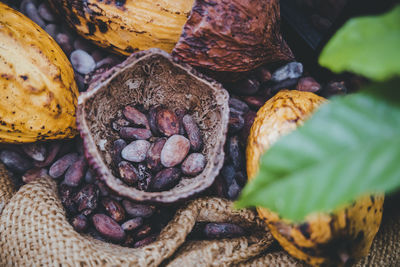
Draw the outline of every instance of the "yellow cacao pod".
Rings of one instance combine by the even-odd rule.
[[[356,259],[367,255],[373,239],[379,228],[382,216],[382,208],[384,199],[384,195],[370,195],[360,197],[353,203],[329,214],[323,213],[310,214],[302,224],[296,224],[280,218],[278,214],[265,208],[257,207],[258,215],[265,220],[273,235],[289,254],[314,266],[327,265],[339,266],[350,259]],[[306,92],[282,90],[267,102],[258,112],[250,132],[246,151],[247,167],[247,172],[249,179],[253,179],[257,174],[259,167],[259,160],[262,154],[275,142],[282,136],[294,130],[310,116],[325,99],[312,93]]]
[[[0,108],[0,142],[15,143],[33,142],[46,139],[56,139],[72,137],[76,135],[75,109],[77,104],[77,97],[79,93],[74,78],[74,74],[69,61],[55,41],[41,28],[25,16],[4,4],[0,3],[0,93],[1,97]]]

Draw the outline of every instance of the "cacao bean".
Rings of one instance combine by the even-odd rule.
[[[117,164],[123,160],[121,156],[121,152],[127,145],[126,141],[122,139],[118,139],[114,141],[113,144],[111,153],[112,157],[114,163]]]
[[[228,88],[239,95],[251,95],[255,94],[259,90],[260,84],[260,83],[255,77],[251,76],[251,77],[241,80],[238,81],[230,85],[228,85]]]
[[[58,34],[60,30],[58,25],[54,24],[49,24],[45,26],[44,30],[54,39],[55,39],[57,34]]]
[[[71,54],[73,50],[72,41],[68,35],[64,33],[58,33],[55,38],[55,42],[56,41],[67,56]]]
[[[36,161],[44,161],[46,157],[46,152],[47,154],[46,147],[41,143],[30,143],[32,144],[27,144],[22,146],[24,152],[31,158]]]
[[[133,246],[135,243],[134,234],[132,233],[128,234],[126,234],[126,236],[125,240],[122,245],[123,246],[129,247],[133,247]]]
[[[262,66],[255,70],[255,75],[259,82],[262,83],[268,82],[271,78],[272,76],[270,71],[266,68]]]
[[[321,88],[321,86],[314,78],[310,77],[302,77],[298,82],[296,89],[300,91],[312,92],[314,93],[320,90]]]
[[[136,242],[133,246],[135,248],[137,248],[145,246],[152,243],[156,240],[156,236],[154,235],[150,235],[152,236],[149,236],[141,240]]]
[[[157,112],[162,108],[160,107],[151,107],[148,114],[148,119],[149,125],[151,130],[154,135],[159,135],[160,132],[159,132],[157,124]]]
[[[74,189],[64,184],[61,184],[59,187],[59,193],[60,199],[67,212],[70,214],[76,214],[77,212],[77,208],[74,201],[75,196]]]
[[[262,107],[265,103],[267,99],[263,96],[247,96],[243,98],[243,99],[251,108],[257,110]]]
[[[96,64],[96,63],[90,54],[89,55],[86,51],[79,49],[74,51],[73,51],[70,56],[70,61],[74,69],[75,70],[80,73],[84,75],[88,74],[95,70]]]
[[[52,164],[49,170],[49,175],[53,178],[55,179],[61,177],[69,167],[73,164],[78,160],[78,156],[77,153],[71,153],[65,155],[56,161]]]
[[[157,173],[154,178],[150,180],[149,186],[149,190],[152,191],[157,192],[166,190],[170,189],[179,183],[180,179],[181,172],[179,169],[175,168],[166,168]]]
[[[121,138],[128,139],[133,139],[144,140],[149,139],[152,135],[151,131],[147,129],[138,128],[128,127],[121,127],[120,131],[119,131]]]
[[[183,109],[177,109],[176,111],[175,109],[175,114],[177,115],[179,123],[179,134],[181,135],[185,135],[185,129],[183,123],[183,117],[187,114],[187,110]]]
[[[175,166],[182,162],[183,160],[186,156],[190,148],[190,141],[186,138],[184,136],[178,135],[173,135],[167,139],[161,152],[161,161],[162,165],[168,168],[171,167]]]
[[[159,132],[168,137],[179,133],[180,124],[179,126],[179,120],[175,113],[167,109],[162,108],[157,111],[156,117],[156,121]]]
[[[135,218],[137,217],[148,218],[152,216],[154,212],[154,207],[153,207],[149,205],[139,204],[132,202],[128,200],[124,200],[123,199],[122,204],[126,212],[130,217],[134,217]]]
[[[150,126],[147,117],[141,112],[137,109],[131,106],[126,106],[123,111],[123,113],[126,119],[138,126],[142,126],[149,130],[150,128]]]
[[[85,174],[87,168],[87,164],[85,159],[82,155],[81,157],[69,167],[65,175],[65,177],[63,183],[64,183],[70,186],[74,187],[78,186],[81,182]]]
[[[120,118],[112,122],[112,128],[116,131],[120,131],[122,127],[124,127],[129,126],[130,122],[122,118]]]
[[[31,2],[30,2],[26,4],[25,9],[26,15],[33,21],[38,25],[43,28],[46,24],[42,18],[41,18],[37,9],[35,5]]]
[[[347,89],[344,81],[332,81],[328,83],[323,90],[323,94],[325,97],[329,97],[333,95],[342,95],[347,93]]]
[[[53,14],[50,9],[46,3],[43,3],[39,5],[38,10],[39,15],[45,20],[51,22],[55,22],[57,19]]]
[[[160,171],[162,167],[161,160],[161,152],[167,139],[165,138],[159,138],[152,144],[151,145],[147,153],[146,159],[147,165],[147,166],[151,171],[156,172]]]
[[[150,148],[150,144],[148,141],[144,140],[136,140],[131,143],[124,148],[122,149],[121,154],[122,158],[128,161],[135,162],[141,162],[145,160],[147,153],[148,149]]]
[[[227,223],[208,223],[205,227],[204,229],[204,233],[206,237],[211,238],[229,238],[241,236],[245,234],[245,232],[243,228],[235,224]]]
[[[227,147],[228,145],[228,157],[231,162],[236,170],[240,170],[244,168],[245,162],[245,156],[240,145],[239,138],[238,136],[233,136],[228,139]]]
[[[147,191],[149,183],[152,178],[152,176],[150,172],[148,171],[147,167],[143,164],[139,164],[138,167],[139,181],[138,185],[138,189],[143,191]]]
[[[227,193],[227,198],[231,200],[236,200],[239,195],[241,188],[237,183],[235,179],[234,178],[228,186]]]
[[[138,239],[142,239],[146,237],[151,233],[152,229],[149,225],[145,225],[143,226],[139,229],[138,230],[136,233],[136,238]]]
[[[78,232],[85,232],[88,228],[88,220],[86,216],[82,214],[80,214],[76,216],[71,220],[71,223],[74,229]]]
[[[132,219],[131,219],[122,224],[121,226],[124,231],[131,231],[136,229],[142,225],[143,223],[143,219],[141,217],[137,217]]]
[[[105,197],[110,195],[110,190],[106,185],[104,182],[97,180],[96,179],[95,183],[97,187],[99,190],[100,196]]]
[[[98,232],[103,236],[108,239],[114,242],[120,242],[124,240],[125,238],[125,232],[117,222],[108,216],[104,214],[95,214],[92,218],[93,224]]]
[[[234,110],[234,111],[242,114],[246,113],[249,109],[249,106],[244,102],[236,98],[234,98],[230,97],[229,102],[229,108]]]
[[[244,120],[242,116],[238,113],[232,112],[230,112],[230,115],[228,125],[229,132],[232,134],[236,133],[241,130],[244,126]]]
[[[87,216],[93,212],[93,210],[97,208],[98,204],[99,193],[99,189],[93,184],[89,184],[85,186],[74,196],[74,201],[77,205],[78,211]]]
[[[84,180],[86,183],[91,184],[95,182],[95,177],[91,170],[90,169],[86,171],[85,175]]]
[[[107,240],[93,227],[89,227],[87,231],[88,234],[94,238],[94,239],[99,240],[103,242],[107,242],[109,240]]]
[[[61,148],[61,143],[57,142],[52,142],[49,146],[47,156],[45,160],[43,161],[35,161],[34,163],[35,167],[40,167],[38,168],[46,167],[53,163],[53,162],[55,159]]]
[[[198,151],[202,148],[203,142],[200,130],[193,117],[188,114],[184,116],[182,121],[189,140],[190,142],[190,146],[193,151]]]
[[[183,174],[192,176],[196,176],[198,174],[202,172],[205,167],[206,163],[206,159],[205,159],[204,155],[203,155],[199,153],[192,153],[183,162],[181,167]]]
[[[299,62],[291,62],[276,70],[272,75],[271,80],[274,82],[281,82],[288,79],[296,79],[302,76],[303,72],[303,65]]]
[[[284,80],[280,82],[277,83],[271,87],[271,91],[277,93],[279,90],[284,89],[294,89],[296,86],[298,82],[298,78],[293,78],[295,79],[290,79]]]
[[[13,172],[18,173],[23,173],[32,168],[32,162],[22,156],[18,153],[14,151],[8,150],[4,150],[0,152],[0,159],[7,168]]]
[[[241,131],[240,130],[240,135],[241,141],[244,146],[247,146],[247,140],[250,133],[250,131],[254,121],[257,114],[253,111],[249,111],[243,116],[244,120],[244,125]]]
[[[120,222],[124,220],[125,218],[125,211],[121,205],[115,200],[109,198],[105,198],[102,200],[102,204],[105,209],[111,218],[115,220],[116,222]]]
[[[119,174],[121,178],[125,183],[129,185],[133,185],[137,183],[139,179],[138,174],[138,172],[134,166],[130,163],[126,161],[121,161],[118,165]]]
[[[22,177],[23,182],[25,183],[29,183],[39,178],[45,177],[47,174],[47,170],[43,168],[33,168],[24,173],[24,174]]]

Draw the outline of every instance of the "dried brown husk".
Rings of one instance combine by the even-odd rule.
[[[174,62],[169,54],[159,49],[152,49],[131,55],[125,62],[105,73],[101,79],[90,87],[88,91],[80,96],[78,102],[77,121],[84,143],[86,156],[89,162],[109,188],[121,195],[137,201],[146,201],[168,203],[187,198],[208,188],[213,182],[223,164],[224,158],[223,146],[225,142],[229,112],[227,92],[216,82],[199,74],[190,67]],[[116,173],[112,163],[111,148],[113,141],[119,138],[118,134],[112,130],[111,123],[118,111],[128,104],[142,104],[146,110],[153,106],[162,105],[171,110],[186,108],[199,126],[204,142],[202,152],[208,161],[204,170],[195,177],[183,177],[177,186],[167,191],[157,192],[144,192],[124,184],[120,179],[116,178]]]

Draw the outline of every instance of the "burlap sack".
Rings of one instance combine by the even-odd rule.
[[[52,179],[47,177],[22,187],[16,193],[3,166],[0,166],[0,266],[158,266],[236,266],[303,266],[303,264],[291,257],[279,248],[262,221],[258,219],[254,211],[248,210],[237,211],[231,208],[232,203],[226,200],[215,198],[202,198],[189,202],[177,212],[174,218],[162,232],[156,242],[141,248],[125,248],[96,240],[89,236],[77,234],[65,218],[65,212],[57,195],[56,184]],[[383,225],[374,242],[370,255],[355,266],[397,266],[400,262],[400,219],[398,215],[384,217]],[[194,226],[195,222],[233,222],[245,227],[251,234],[245,237],[210,241],[184,241]]]

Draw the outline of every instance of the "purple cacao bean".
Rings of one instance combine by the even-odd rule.
[[[176,166],[177,165],[182,162],[188,153],[190,148],[190,141],[186,138],[184,136],[178,135],[174,135],[170,137],[169,137],[165,143],[162,149],[161,154],[161,164],[167,168]]]
[[[150,235],[152,236],[149,236],[141,240],[136,242],[133,246],[135,248],[137,248],[145,246],[152,243],[156,240],[156,236],[154,235]]]
[[[205,226],[204,231],[204,233],[206,237],[211,238],[230,238],[244,235],[245,233],[244,229],[241,227],[235,224],[227,223],[209,223]]]
[[[32,162],[22,156],[18,153],[14,151],[8,150],[4,150],[0,152],[0,159],[8,169],[9,169],[13,172],[19,173],[23,173],[27,171],[32,168]]]
[[[74,196],[74,201],[77,205],[78,209],[78,211],[87,216],[88,215],[92,213],[94,209],[96,209],[98,205],[99,192],[98,188],[94,185],[93,184],[89,184],[85,186]]]
[[[299,80],[297,85],[296,90],[308,92],[312,92],[314,93],[320,90],[321,88],[321,86],[314,78],[310,77],[304,77]]]
[[[88,228],[88,220],[86,216],[82,214],[80,214],[72,218],[71,223],[74,229],[78,232],[85,232]]]
[[[93,224],[98,232],[103,236],[111,241],[119,243],[125,239],[125,233],[124,231],[118,223],[110,217],[104,214],[95,214],[92,218]]]
[[[38,168],[46,167],[53,163],[53,162],[55,159],[61,148],[61,143],[57,142],[52,142],[49,146],[47,155],[45,160],[43,161],[35,161],[34,163],[35,167],[40,167]]]
[[[122,139],[118,139],[113,142],[112,152],[111,150],[112,158],[115,164],[117,164],[122,161],[121,152],[127,145],[126,141]]]
[[[68,168],[78,160],[78,156],[77,153],[71,153],[65,155],[56,161],[52,164],[49,170],[49,175],[53,178],[58,178],[62,176]]]
[[[183,109],[179,109],[175,110],[175,114],[177,115],[179,123],[179,134],[181,135],[185,135],[185,129],[183,123],[183,117],[187,114],[187,110],[182,108]]]
[[[180,126],[178,117],[175,114],[175,113],[167,109],[162,108],[157,111],[156,117],[156,121],[158,129],[162,134],[168,137],[177,134],[179,134],[179,130]]]
[[[133,185],[137,183],[139,179],[137,169],[130,163],[126,161],[121,161],[118,165],[119,174],[121,179],[127,184],[129,185]]]
[[[197,153],[193,153],[188,156],[187,157],[182,164],[181,169],[183,173],[183,174],[187,175],[194,176],[202,172],[205,167],[206,164],[206,160],[203,154]]]
[[[245,96],[247,97],[243,97],[243,99],[252,109],[257,110],[263,106],[267,100],[268,99],[263,96]]]
[[[243,116],[244,120],[244,125],[240,132],[240,136],[242,144],[245,146],[247,146],[247,140],[250,133],[251,128],[255,119],[257,114],[253,111],[249,111]]]
[[[75,187],[79,185],[82,181],[87,169],[87,164],[85,159],[82,155],[81,157],[69,167],[65,175],[65,177],[63,183],[64,183],[70,186]]]
[[[102,204],[105,209],[111,218],[115,220],[116,222],[120,222],[124,220],[125,218],[125,211],[121,205],[115,200],[109,198],[106,198],[102,199]]]
[[[139,128],[127,127],[121,127],[120,132],[119,130],[120,137],[124,139],[128,139],[132,140],[133,139],[144,140],[149,139],[152,135],[151,131],[148,129]]]
[[[139,217],[148,218],[153,215],[154,211],[154,207],[153,207],[149,205],[139,204],[132,202],[128,200],[123,200],[122,203],[123,207],[124,207],[126,212],[129,216],[134,218]]]
[[[200,130],[193,117],[188,114],[184,116],[182,121],[189,140],[190,142],[190,146],[193,151],[198,151],[202,148],[203,142]]]
[[[152,229],[149,225],[145,225],[143,226],[137,230],[136,234],[136,238],[138,239],[142,239],[146,237],[151,234]]]
[[[70,214],[76,214],[77,212],[77,208],[74,201],[75,196],[74,189],[64,184],[61,184],[59,187],[59,193],[60,199],[67,212]]]
[[[22,177],[23,182],[25,183],[29,183],[35,180],[43,177],[47,175],[47,170],[43,168],[33,168],[24,173],[24,174]]]
[[[264,83],[270,80],[272,76],[271,72],[266,68],[262,66],[255,70],[255,75],[258,80],[260,83]]]
[[[150,129],[154,135],[159,135],[159,132],[157,124],[157,112],[162,108],[160,107],[151,107],[148,114],[148,120],[150,128]]]
[[[179,169],[175,168],[166,168],[157,173],[153,179],[151,179],[149,186],[149,190],[152,191],[157,192],[166,190],[170,189],[179,183],[181,176],[181,172]]]
[[[123,111],[123,113],[126,119],[138,126],[142,126],[146,128],[146,129],[150,129],[150,126],[147,117],[141,112],[137,109],[131,106],[126,106]]]
[[[238,170],[243,169],[245,164],[245,156],[240,145],[239,138],[238,136],[233,136],[228,139],[227,147],[228,145],[228,153],[229,159],[232,163],[235,169]]]
[[[47,153],[45,145],[41,143],[30,143],[32,144],[27,144],[22,146],[23,149],[26,154],[27,155],[31,158],[36,161],[44,161]]]
[[[159,138],[152,144],[151,145],[147,153],[147,154],[146,158],[147,166],[151,171],[156,172],[160,171],[162,167],[161,160],[161,152],[164,146],[167,139],[165,138]]]
[[[232,96],[229,100],[229,107],[232,111],[232,109],[236,112],[243,114],[249,111],[249,106],[244,102],[236,98],[232,98]]]
[[[136,229],[142,225],[143,223],[143,219],[141,217],[137,217],[132,219],[131,219],[123,223],[121,226],[124,231],[131,231]]]
[[[230,111],[230,115],[228,124],[229,132],[232,134],[236,133],[241,130],[244,126],[244,121],[243,117],[239,113],[231,112]]]

